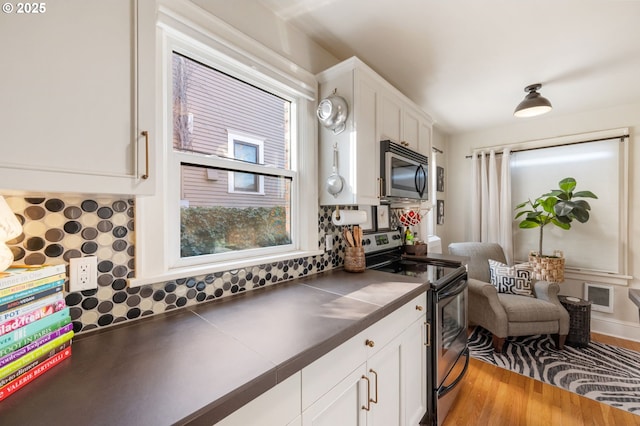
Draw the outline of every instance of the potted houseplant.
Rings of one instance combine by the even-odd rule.
[[[515,217],[516,220],[524,216],[519,225],[520,229],[539,228],[539,244],[538,251],[530,253],[529,260],[533,265],[536,278],[557,282],[563,280],[564,262],[563,254],[543,255],[543,231],[545,226],[551,224],[565,230],[569,230],[574,219],[583,224],[589,220],[591,206],[586,200],[577,198],[598,198],[592,191],[582,191],[574,192],[576,185],[576,180],[570,176],[561,180],[558,184],[559,188],[544,194],[534,200],[530,199],[517,205],[514,210],[519,210]]]

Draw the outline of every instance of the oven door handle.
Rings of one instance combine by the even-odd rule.
[[[462,353],[466,358],[464,367],[460,375],[456,378],[454,382],[449,385],[438,390],[438,398],[445,396],[449,392],[463,379],[465,375],[469,365],[470,357],[469,349],[470,348],[466,347],[464,352]]]
[[[455,287],[446,292],[438,293],[438,301],[443,300],[443,299],[455,296],[461,293],[466,289],[468,285],[467,283],[467,279],[463,279],[459,281],[459,283],[455,285]]]

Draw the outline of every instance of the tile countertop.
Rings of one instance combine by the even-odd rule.
[[[0,403],[0,424],[5,425],[151,425],[155,426],[172,424],[211,425],[224,417],[427,290],[427,285],[416,278],[369,270],[358,274],[333,270],[271,287],[254,290],[234,296],[84,335],[74,339],[72,356]]]

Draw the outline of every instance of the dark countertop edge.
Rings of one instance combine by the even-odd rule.
[[[331,351],[359,333],[401,307],[422,293],[427,291],[430,285],[426,283],[418,286],[388,304],[373,312],[351,326],[346,328],[323,341],[276,366],[268,372],[250,381],[176,423],[176,425],[202,426],[209,426],[218,422],[277,385]]]

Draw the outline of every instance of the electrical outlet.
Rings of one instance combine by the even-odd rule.
[[[89,257],[71,258],[70,261],[70,265],[69,269],[70,273],[69,280],[69,291],[72,292],[95,289],[97,288],[97,256],[87,256]]]

